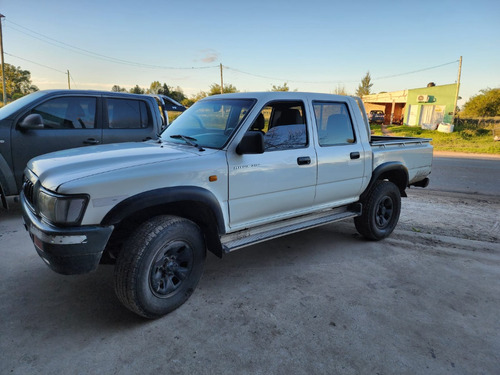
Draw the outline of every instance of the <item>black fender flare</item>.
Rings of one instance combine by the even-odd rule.
[[[225,231],[224,217],[218,201],[214,194],[206,189],[194,186],[177,186],[157,189],[144,192],[126,199],[118,204],[106,214],[101,223],[103,225],[114,225],[118,223],[135,212],[149,208],[172,203],[186,202],[195,202],[203,204],[209,208],[215,217],[219,233],[224,235]]]
[[[205,236],[208,250],[212,252],[218,257],[222,257],[223,253],[222,245],[220,241],[220,235],[225,234],[225,223],[223,213],[218,200],[213,193],[206,189],[194,186],[178,186],[157,189],[144,192],[126,199],[118,204],[108,212],[101,222],[101,225],[107,226],[112,225],[119,225],[123,220],[127,220],[135,214],[144,215],[150,217],[167,213],[180,216],[193,221],[200,226]]]
[[[378,180],[382,180],[386,179],[394,183],[399,189],[402,197],[407,197],[405,190],[408,186],[409,182],[409,175],[407,167],[403,163],[396,161],[392,161],[378,165],[372,173],[371,179],[366,189],[361,195],[361,199],[364,199]]]

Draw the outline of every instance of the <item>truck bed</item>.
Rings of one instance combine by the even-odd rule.
[[[432,139],[428,138],[402,137],[380,136],[372,136],[370,143],[372,147],[372,153],[373,155],[372,164],[373,171],[379,165],[389,161],[400,162],[407,167],[409,176],[409,184],[422,180],[428,176],[431,171],[433,152],[433,148],[431,144]]]

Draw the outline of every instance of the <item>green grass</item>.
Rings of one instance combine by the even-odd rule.
[[[489,125],[479,126],[475,124],[466,123],[462,123],[456,126],[453,133],[444,133],[436,131],[424,130],[417,126],[395,125],[386,127],[388,135],[412,137],[433,138],[432,143],[435,151],[448,151],[470,153],[500,154],[500,141],[493,141],[493,125]],[[371,128],[374,135],[383,135],[380,125],[372,124]],[[500,131],[497,124],[497,135],[500,135]]]

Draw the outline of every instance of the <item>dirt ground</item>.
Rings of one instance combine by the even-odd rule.
[[[409,189],[407,199],[402,198],[402,210],[397,229],[432,235],[441,235],[458,239],[463,239],[500,243],[500,196],[492,196],[443,192],[421,189]]]
[[[121,306],[114,294],[112,266],[102,266],[93,274],[68,277],[54,273],[39,258],[22,224],[19,206],[8,212],[0,210],[0,316],[0,374],[354,374],[498,374],[500,359],[499,293],[500,283],[500,198],[492,196],[443,193],[426,189],[410,189],[408,198],[403,199],[400,223],[390,238],[377,242],[361,240],[351,220],[324,226],[263,243],[229,254],[221,260],[209,254],[201,283],[186,304],[163,318],[152,321],[141,319]]]

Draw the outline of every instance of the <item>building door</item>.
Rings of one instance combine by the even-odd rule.
[[[418,105],[410,105],[409,108],[408,125],[412,126],[416,126],[417,124],[417,119]]]
[[[432,117],[434,106],[430,105],[423,105],[422,108],[420,118],[419,125],[427,124],[431,124]]]
[[[434,106],[433,105],[434,109],[431,121],[432,124],[436,125],[442,122],[443,122],[444,118],[445,110],[445,106]]]
[[[445,106],[430,105],[422,106],[422,109],[420,118],[419,125],[437,125],[443,121],[444,117],[445,110]]]

